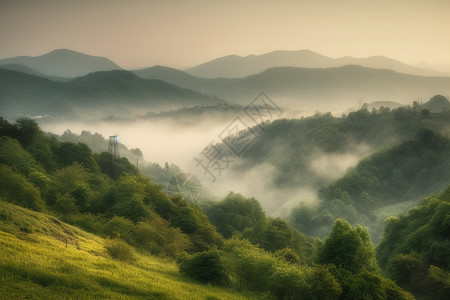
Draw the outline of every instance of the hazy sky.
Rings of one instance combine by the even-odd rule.
[[[22,55],[37,56],[59,48],[67,48],[88,54],[108,57],[124,68],[144,67],[158,64],[181,68],[195,65],[227,54],[260,54],[275,50],[289,50],[310,49],[327,56],[335,57],[344,56],[365,57],[375,55],[384,55],[410,63],[426,62],[450,64],[450,0],[335,0],[295,1],[286,0],[272,1],[257,0],[241,1],[179,1],[175,0],[157,1],[131,0],[124,1],[112,0],[0,0],[0,58]]]

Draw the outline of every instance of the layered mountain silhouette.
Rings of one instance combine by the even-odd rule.
[[[327,110],[353,106],[359,102],[392,101],[404,104],[410,104],[419,98],[429,98],[438,93],[446,95],[450,93],[450,77],[429,77],[405,74],[383,69],[375,69],[352,65],[333,68],[307,68],[285,67],[270,68],[260,73],[242,78],[219,78],[211,79],[199,78],[177,70],[159,66],[141,70],[134,72],[139,76],[150,79],[159,79],[184,88],[189,88],[208,95],[213,95],[232,102],[243,105],[249,104],[260,91],[264,91],[282,105],[313,111],[317,109],[322,110]]]
[[[445,72],[435,71],[408,65],[396,60],[381,56],[376,56],[365,58],[354,58],[349,56],[338,58],[333,58],[321,55],[309,50],[301,50],[297,51],[275,51],[260,55],[251,55],[243,57],[236,55],[231,55],[219,58],[213,60],[188,69],[185,71],[192,75],[205,78],[215,78],[219,77],[232,78],[244,77],[261,72],[267,69],[275,67],[291,67],[314,68],[324,68],[337,67],[347,65],[358,65],[371,68],[384,69],[390,69],[402,73],[426,76],[449,76],[450,74]]]
[[[35,116],[48,114],[56,117],[69,118],[92,118],[105,117],[111,115],[129,117],[136,113],[144,114],[150,111],[163,111],[185,107],[190,107],[198,105],[211,105],[225,102],[220,99],[204,95],[191,90],[181,88],[159,80],[151,80],[143,79],[130,72],[121,70],[96,72],[65,82],[52,81],[42,77],[4,69],[0,69],[0,110],[3,116],[9,118],[15,118],[28,115]]]
[[[65,77],[72,78],[78,76],[83,76],[89,73],[97,71],[104,71],[122,69],[116,64],[107,58],[88,55],[70,50],[66,49],[58,49],[43,55],[34,57],[26,56],[19,56],[0,60],[0,66],[10,64],[21,65],[48,76]]]
[[[308,112],[321,111],[340,111],[365,103],[380,103],[411,104],[414,100],[431,98],[435,94],[450,95],[450,77],[424,76],[405,73],[437,73],[413,67],[388,58],[379,56],[362,59],[347,57],[336,59],[320,55],[309,50],[293,51],[277,51],[262,55],[242,57],[236,55],[220,58],[185,71],[159,66],[133,71],[110,71],[121,67],[106,58],[91,56],[65,49],[60,49],[38,57],[17,57],[0,60],[0,78],[0,98],[3,114],[42,114],[73,115],[81,113],[91,116],[100,106],[102,115],[106,113],[123,115],[203,105],[214,105],[223,100],[246,107],[262,90],[274,99],[278,105]],[[67,78],[80,76],[74,79]]]
[[[18,64],[3,64],[5,65],[0,65],[0,68],[5,69],[16,71],[32,75],[43,77],[51,80],[62,81],[66,81],[72,79],[70,78],[60,77],[56,76],[52,76],[44,74],[26,66]]]

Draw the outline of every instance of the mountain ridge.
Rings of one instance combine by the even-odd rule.
[[[428,98],[439,93],[445,95],[450,94],[450,77],[429,77],[399,73],[388,69],[376,69],[353,65],[340,66],[342,67],[322,68],[276,67],[267,69],[260,73],[241,78],[201,78],[166,67],[154,67],[133,71],[139,76],[149,79],[160,79],[184,88],[189,88],[208,95],[213,95],[234,103],[246,106],[260,91],[264,91],[282,106],[305,107],[310,110],[337,109],[343,105],[350,107],[359,102],[392,101],[404,104],[411,103],[418,98]]]
[[[145,113],[152,111],[166,110],[170,108],[220,103],[225,101],[198,93],[192,90],[181,88],[169,83],[158,80],[150,80],[140,78],[128,71],[121,70],[96,72],[64,82],[54,81],[38,76],[0,68],[0,107],[4,116],[9,117],[29,115],[33,116],[40,115],[49,115],[63,117],[106,117],[110,115],[132,116],[136,112]]]
[[[0,66],[6,64],[19,64],[49,76],[64,77],[72,78],[70,77],[82,76],[94,71],[102,71],[106,70],[123,69],[108,58],[97,56],[93,56],[67,49],[57,49],[39,56],[19,56],[2,59],[0,61]]]
[[[296,67],[318,68],[329,67],[337,67],[350,64],[355,64],[371,68],[392,69],[398,72],[417,75],[428,76],[450,76],[450,74],[440,71],[430,70],[408,65],[400,61],[379,55],[362,58],[356,58],[349,56],[334,58],[325,56],[310,50],[305,49],[293,51],[283,50],[278,50],[258,55],[249,55],[245,56],[231,55],[220,57],[185,70],[189,74],[204,78],[216,78],[220,77],[231,78],[240,78],[264,71],[266,69],[274,67],[285,67],[289,66]]]

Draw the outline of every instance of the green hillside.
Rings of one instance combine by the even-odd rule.
[[[420,205],[414,207],[405,214],[395,217],[388,218],[385,222],[385,228],[382,241],[377,248],[377,257],[384,272],[398,284],[416,295],[418,299],[450,299],[450,293],[450,185],[444,192],[422,200]]]
[[[259,298],[263,295],[246,292],[237,292],[230,289],[210,286],[193,282],[181,275],[175,262],[138,252],[134,252],[135,260],[129,263],[112,259],[104,247],[109,241],[62,222],[50,215],[31,211],[0,200],[0,299],[96,299],[101,298],[118,299],[237,299]]]
[[[189,204],[179,195],[168,195],[162,188],[143,175],[125,158],[114,158],[107,152],[95,153],[85,144],[58,141],[55,137],[47,137],[33,120],[19,119],[12,124],[0,118],[0,267],[1,295],[9,299],[29,297],[41,299],[82,298],[107,298],[228,299],[240,298],[275,299],[353,299],[375,294],[377,299],[412,299],[411,295],[402,290],[392,281],[381,275],[368,231],[360,226],[352,227],[345,220],[336,220],[330,236],[323,243],[297,231],[282,219],[266,217],[257,201],[232,193],[222,202],[205,209],[217,228],[211,224],[209,219],[199,207]],[[330,260],[329,251],[339,254]]]
[[[445,134],[450,133],[450,112],[431,113],[421,109],[420,104],[416,103],[411,107],[402,107],[392,110],[388,108],[373,109],[370,111],[364,106],[359,110],[337,118],[329,113],[323,114],[318,113],[313,116],[296,119],[281,119],[265,124],[263,131],[255,127],[258,137],[241,155],[242,159],[234,165],[237,170],[251,169],[261,164],[269,164],[275,168],[275,172],[266,174],[276,188],[289,188],[297,186],[309,185],[316,189],[330,183],[335,179],[333,169],[321,170],[314,166],[315,161],[320,162],[321,157],[338,157],[348,154],[365,156],[372,153],[381,148],[394,146],[414,138],[420,129],[425,128]]]
[[[438,192],[446,188],[450,181],[450,142],[448,138],[437,134],[430,130],[425,129],[418,132],[416,138],[393,147],[378,151],[360,161],[355,167],[348,170],[342,178],[320,189],[319,196],[321,203],[315,208],[308,207],[301,205],[291,211],[290,215],[291,223],[297,228],[309,234],[323,236],[331,226],[335,218],[344,218],[354,224],[362,224],[369,227],[375,243],[379,241],[383,227],[384,218],[401,213],[416,204],[419,199]]]

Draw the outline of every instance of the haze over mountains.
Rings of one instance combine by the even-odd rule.
[[[220,78],[210,79],[198,78],[174,69],[158,66],[134,72],[139,76],[150,79],[160,79],[181,87],[188,88],[210,95],[215,95],[228,101],[244,105],[250,102],[261,91],[265,91],[268,95],[277,100],[280,105],[299,108],[306,110],[336,110],[340,108],[352,106],[359,102],[392,101],[407,104],[411,103],[419,98],[428,99],[438,93],[445,95],[450,94],[450,77],[428,77],[398,73],[390,70],[373,69],[354,65],[348,65],[343,67],[315,69],[311,68],[279,67],[268,69],[258,74],[242,78]]]
[[[20,116],[27,116],[50,115],[61,118],[102,118],[112,115],[124,117],[131,117],[136,113],[146,113],[150,111],[160,111],[206,104],[210,105],[225,102],[219,99],[203,95],[191,90],[183,89],[159,80],[149,80],[140,78],[130,72],[121,70],[96,72],[64,82],[52,81],[48,79],[15,71],[0,68],[0,105],[3,117],[12,118]]]
[[[13,57],[0,60],[0,65],[11,64],[22,65],[49,76],[64,77],[72,78],[73,77],[86,75],[91,72],[121,69],[117,64],[106,58],[88,55],[70,50],[66,49],[58,49],[43,55],[34,57],[24,56]]]
[[[382,56],[375,56],[364,58],[354,58],[349,56],[338,58],[333,58],[321,55],[309,50],[300,50],[296,51],[275,51],[260,55],[251,55],[243,57],[236,55],[231,55],[219,58],[188,69],[185,72],[199,77],[210,78],[223,77],[230,78],[243,77],[262,72],[268,68],[279,67],[323,68],[338,67],[346,65],[358,65],[370,68],[383,69],[390,69],[402,73],[426,76],[448,76],[448,73],[411,66],[390,58]]]
[[[161,66],[131,71],[118,71],[119,66],[107,58],[91,56],[65,49],[60,49],[38,57],[21,56],[0,60],[0,106],[5,117],[24,115],[46,115],[73,116],[105,117],[109,115],[131,116],[136,113],[140,114],[200,105],[211,105],[227,102],[246,106],[259,92],[264,91],[281,106],[306,112],[323,111],[345,112],[350,107],[372,102],[410,104],[414,101],[422,99],[426,100],[437,94],[448,96],[450,92],[450,77],[422,76],[413,74],[442,74],[407,65],[395,60],[380,56],[361,59],[346,57],[335,59],[306,50],[294,51],[276,51],[262,55],[240,57],[235,55],[219,58],[184,71]],[[74,76],[83,76],[71,80]]]

